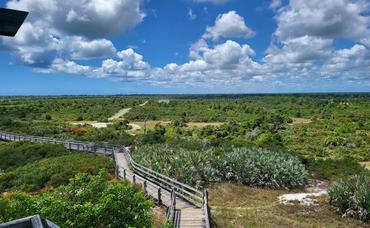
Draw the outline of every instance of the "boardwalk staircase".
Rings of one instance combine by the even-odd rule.
[[[118,178],[137,184],[141,185],[146,195],[156,201],[158,205],[167,207],[167,219],[173,222],[175,227],[203,227],[208,228],[211,226],[207,191],[201,191],[178,181],[147,168],[135,162],[130,154],[130,148],[118,145],[99,144],[88,142],[65,140],[43,137],[22,135],[8,132],[0,131],[0,140],[11,141],[24,141],[44,143],[59,144],[70,150],[84,151],[103,155],[112,156],[115,164],[115,173]]]

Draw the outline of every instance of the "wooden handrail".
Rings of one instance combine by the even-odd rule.
[[[125,147],[124,153],[131,165],[134,171],[144,176],[163,188],[169,190],[174,190],[178,196],[185,199],[190,202],[197,206],[202,206],[203,201],[204,197],[202,192],[186,184],[180,182],[174,179],[168,177],[162,174],[147,168],[139,164],[134,161],[129,153]]]

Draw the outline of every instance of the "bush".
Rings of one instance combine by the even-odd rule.
[[[0,146],[0,170],[6,170],[12,168],[18,167],[44,158],[55,157],[65,155],[69,153],[62,145],[40,144],[20,142],[15,143],[7,143]]]
[[[303,165],[298,158],[291,155],[279,152],[274,152],[262,149],[235,148],[217,163],[217,169],[221,174],[225,180],[252,186],[258,186],[274,188],[290,188],[298,186],[303,186],[307,181],[308,173]]]
[[[344,216],[348,216],[355,217],[363,221],[369,221],[370,217],[370,177],[360,176],[357,175],[344,180],[341,180],[330,187],[328,191],[329,199],[329,203],[334,206],[338,208],[337,210]]]
[[[92,174],[96,174],[98,170],[104,168],[110,170],[114,169],[110,158],[98,156],[95,155],[75,152],[75,154],[65,155],[59,157],[47,158],[27,164],[23,166],[7,172],[0,176],[0,192],[12,190],[33,191],[37,191],[47,186],[55,187],[68,182],[68,180],[79,172],[84,172]]]
[[[217,182],[225,181],[243,184],[253,186],[261,186],[275,188],[289,188],[304,185],[307,180],[307,172],[299,159],[291,155],[259,149],[235,148],[228,149],[207,147],[201,148],[198,144],[190,150],[189,142],[185,143],[188,148],[174,147],[163,144],[140,146],[133,154],[134,159],[143,165],[188,184],[198,187]]]
[[[70,180],[68,185],[59,187],[55,192],[47,193],[37,196],[31,196],[24,193],[16,193],[0,196],[0,223],[32,215],[39,214],[44,218],[48,219],[63,227],[150,227],[151,221],[151,209],[154,205],[152,201],[146,200],[143,192],[136,188],[125,183],[108,184],[107,179],[107,172],[101,171],[98,175],[92,176],[85,173],[77,174],[74,178]]]
[[[358,174],[370,173],[356,161],[350,158],[345,158],[343,159],[337,159],[315,160],[309,160],[307,164],[308,170],[314,173],[316,178],[334,180],[336,180]]]

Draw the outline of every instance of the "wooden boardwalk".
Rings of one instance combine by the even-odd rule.
[[[158,205],[164,205],[167,209],[167,218],[173,221],[176,227],[210,227],[210,220],[208,204],[208,196],[206,191],[202,192],[192,187],[177,181],[140,165],[135,162],[131,157],[129,148],[117,145],[99,144],[88,142],[75,141],[54,139],[45,137],[29,136],[0,131],[0,139],[8,141],[23,141],[47,143],[57,144],[61,144],[68,149],[73,150],[85,151],[103,155],[111,155],[115,163],[115,175],[119,178],[142,186],[147,196],[155,200]]]

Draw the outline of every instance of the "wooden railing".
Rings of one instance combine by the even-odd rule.
[[[171,203],[167,211],[167,219],[173,222],[175,221],[176,204],[176,194],[174,190],[172,190],[171,193]]]
[[[124,151],[127,161],[129,161],[132,168],[135,172],[156,184],[161,187],[169,191],[174,190],[177,196],[182,198],[190,202],[196,206],[202,207],[203,205],[204,196],[203,192],[183,183],[147,168],[135,162],[132,158],[130,154],[126,148]]]
[[[0,131],[0,139],[5,140],[14,141],[18,141],[39,142],[44,143],[59,144],[64,145],[64,147],[71,150],[75,150],[86,151],[99,154],[111,155],[112,154],[114,150],[119,150],[120,146],[108,144],[97,144],[89,142],[85,142],[72,140],[64,140],[52,138],[37,136],[30,136],[13,133],[2,131]]]

